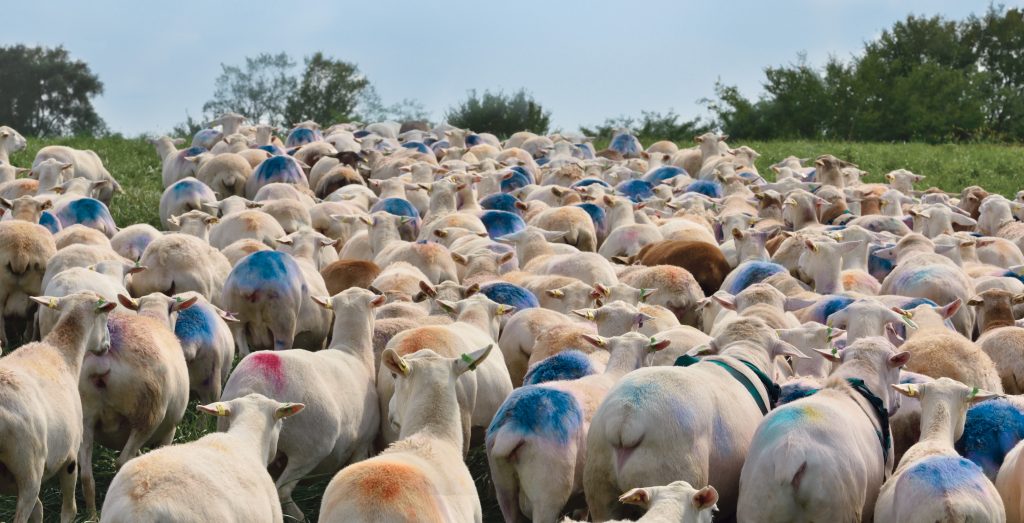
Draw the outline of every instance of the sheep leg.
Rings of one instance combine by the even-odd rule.
[[[61,523],[72,523],[75,519],[77,509],[75,496],[77,473],[75,459],[71,457],[62,467],[62,469],[58,472],[60,489],[62,494]]]
[[[154,426],[143,429],[133,429],[129,435],[128,440],[119,455],[115,463],[118,470],[131,459],[139,455],[141,449],[145,444],[153,435],[158,427],[155,423]],[[171,431],[171,438],[173,438],[173,431]]]
[[[274,346],[274,350],[288,350],[292,349],[294,342],[296,327],[296,319],[292,316],[288,317],[276,318],[269,327],[273,336]]]
[[[87,417],[84,424],[83,437],[79,450],[78,457],[84,498],[88,515],[92,519],[97,519],[97,515],[95,483],[93,472],[92,461],[95,420]]]
[[[23,470],[21,474],[16,474],[18,491],[14,523],[42,522],[43,507],[39,498],[43,469],[45,464],[43,459],[39,459],[37,463],[27,463],[29,470]]]
[[[239,356],[243,358],[249,354],[250,350],[247,337],[246,339],[246,323],[240,322],[232,323],[230,329],[238,349]]]
[[[460,413],[464,439],[463,444],[463,457],[466,458],[470,449],[472,428],[472,412],[468,411]]]
[[[300,480],[311,472],[318,463],[312,462],[307,462],[289,457],[288,463],[276,482],[280,500],[284,514],[296,521],[305,521],[304,515],[292,498],[292,493],[297,486]]]
[[[10,345],[7,337],[6,330],[6,323],[1,309],[0,312],[0,350],[10,350]]]

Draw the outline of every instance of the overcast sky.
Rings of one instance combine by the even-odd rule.
[[[552,114],[554,127],[575,130],[580,124],[601,123],[606,117],[672,109],[687,117],[705,113],[698,100],[712,95],[716,79],[739,86],[748,97],[758,95],[765,66],[789,63],[803,50],[813,64],[822,64],[831,53],[845,59],[860,50],[865,42],[910,13],[960,18],[987,10],[988,1],[944,0],[883,0],[725,1],[634,0],[626,2],[548,0],[407,2],[365,0],[358,2],[302,1],[192,1],[37,0],[7,2],[0,44],[64,45],[74,58],[86,61],[105,84],[105,94],[95,101],[99,113],[113,130],[128,134],[167,131],[189,114],[200,117],[202,104],[211,97],[221,63],[236,64],[260,52],[288,52],[296,61],[316,51],[357,63],[377,89],[385,105],[410,97],[422,101],[436,121],[470,89],[528,89]]]

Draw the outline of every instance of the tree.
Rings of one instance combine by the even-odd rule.
[[[402,123],[413,121],[428,121],[429,113],[419,100],[406,98],[394,104],[385,106],[372,83],[362,90],[358,101],[357,114],[357,119],[367,123],[390,120]]]
[[[305,70],[297,90],[289,95],[284,113],[286,121],[290,123],[312,120],[326,126],[331,124],[351,121],[354,117],[360,95],[369,85],[369,81],[361,74],[355,64],[325,57],[320,51],[305,59]]]
[[[54,48],[16,46],[0,47],[0,71],[4,71],[4,85],[0,103],[0,122],[16,129],[24,135],[37,136],[100,134],[106,132],[106,126],[93,107],[92,98],[103,93],[103,84],[84,62],[71,59],[67,50],[61,46]]]
[[[212,117],[231,111],[244,115],[252,122],[262,122],[277,126],[282,125],[285,119],[285,109],[289,97],[296,88],[298,82],[295,77],[288,74],[296,64],[285,52],[277,54],[263,53],[255,57],[246,57],[244,67],[221,64],[222,72],[215,82],[216,87],[213,99],[204,104],[203,111]]]
[[[444,117],[449,124],[478,132],[490,132],[500,137],[506,137],[516,132],[526,130],[541,134],[547,133],[550,123],[550,112],[545,110],[525,89],[521,89],[509,96],[502,92],[492,93],[486,90],[481,96],[474,90],[469,91],[467,99],[456,106],[450,107]]]

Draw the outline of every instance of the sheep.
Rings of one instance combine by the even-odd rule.
[[[655,289],[659,291],[644,300],[647,304],[662,306],[673,312],[681,324],[699,327],[698,304],[705,296],[693,274],[686,270],[675,266],[667,265],[656,265],[649,267],[631,267],[629,271],[620,275],[620,282],[634,288],[649,290]]]
[[[167,188],[163,193],[160,200],[159,214],[164,228],[169,229],[171,225],[169,221],[170,217],[180,215],[192,210],[204,210],[204,205],[213,204],[219,199],[207,185],[191,177],[179,180]]]
[[[170,233],[155,239],[146,248],[138,263],[148,269],[132,277],[127,287],[132,296],[140,296],[156,292],[161,292],[171,296],[178,293],[190,291],[196,292],[219,306],[223,287],[231,269],[231,265],[225,256],[203,241],[193,236],[176,233]]]
[[[55,214],[64,229],[76,225],[83,225],[103,233],[109,240],[118,230],[107,206],[102,202],[96,199],[85,197],[80,197],[63,203],[56,209]]]
[[[1009,394],[1024,394],[1024,376],[1020,367],[1021,356],[1024,351],[1024,329],[1015,326],[1011,306],[1024,302],[1024,295],[1013,293],[998,289],[988,289],[968,301],[969,306],[980,307],[984,313],[985,323],[978,326],[981,334],[976,343],[979,348],[990,357],[997,369],[1004,391]]]
[[[376,277],[380,274],[381,268],[372,262],[364,260],[353,260],[339,259],[327,265],[321,269],[321,274],[325,281],[328,293],[332,296],[352,287],[368,288]]]
[[[0,162],[0,187],[1,187],[8,182],[14,182],[18,175],[31,172],[31,169],[27,168],[16,167]]]
[[[499,242],[514,245],[519,259],[519,263],[523,270],[537,274],[571,276],[591,285],[598,283],[611,286],[618,281],[614,270],[609,262],[598,254],[590,252],[579,252],[575,254],[560,254],[547,240],[561,237],[563,232],[551,233],[532,227],[528,227],[524,230],[497,238]]]
[[[232,331],[241,356],[247,356],[252,349],[286,350],[296,346],[313,350],[321,349],[327,337],[330,321],[329,313],[316,305],[310,296],[323,296],[327,293],[323,280],[310,260],[275,251],[261,251],[249,255],[239,261],[231,270],[224,283],[221,301],[223,308],[236,314],[240,322],[232,324]]]
[[[598,245],[597,233],[593,221],[588,213],[581,208],[573,206],[551,208],[541,212],[529,221],[531,225],[550,231],[567,231],[566,235],[561,239],[566,243],[574,246],[581,251],[588,252],[596,252]]]
[[[925,304],[920,305],[906,312],[916,323],[917,328],[910,331],[906,341],[901,347],[914,354],[914,361],[908,366],[908,370],[936,378],[949,377],[959,381],[973,383],[999,394],[1003,393],[1002,383],[995,364],[989,356],[976,344],[945,327],[944,320],[951,318],[962,304],[958,301],[954,301],[943,307],[935,307]]]
[[[138,261],[141,257],[147,246],[154,240],[163,234],[150,224],[134,224],[119,230],[110,240],[111,248],[119,255],[127,259],[134,261]]]
[[[764,346],[745,333],[724,347],[720,354],[685,369],[658,367],[637,370],[624,377],[609,393],[593,417],[587,439],[588,456],[584,476],[584,489],[592,517],[603,521],[622,511],[615,505],[616,493],[643,484],[667,483],[666,475],[698,484],[715,484],[720,494],[721,517],[729,518],[734,514],[740,470],[756,427],[767,412],[774,386],[759,379],[772,369],[775,357],[781,355],[802,356],[794,347],[776,338],[773,331],[757,319],[749,319],[756,336],[769,341]],[[680,454],[665,451],[680,445],[690,450]],[[742,374],[751,385],[750,391],[732,372]]]
[[[527,372],[534,346],[542,332],[547,331],[559,325],[571,324],[573,320],[564,314],[544,309],[528,309],[518,311],[509,318],[497,341],[506,362],[511,382],[516,386],[521,385]]]
[[[637,505],[645,510],[644,516],[637,520],[638,523],[711,523],[713,515],[717,510],[718,492],[710,485],[697,490],[685,481],[676,481],[664,487],[649,487],[632,489],[619,497],[620,503]],[[560,523],[579,523],[567,517]],[[627,523],[626,520],[609,521],[609,523]]]
[[[899,352],[884,338],[861,338],[831,358],[841,363],[822,388],[814,394],[779,407],[765,417],[755,433],[741,473],[737,516],[739,520],[778,521],[871,521],[878,490],[893,466],[888,414],[898,406],[897,395],[889,387],[899,382],[900,368],[912,358],[910,352]]]
[[[0,345],[10,347],[8,332],[12,320],[24,319],[29,320],[33,315],[31,296],[40,295],[42,287],[41,283],[48,260],[54,256],[56,248],[53,236],[42,226],[22,221],[0,221],[0,245],[5,246],[0,251],[0,266],[5,268],[0,274]]]
[[[83,291],[90,291],[116,304],[118,294],[126,293],[124,282],[128,274],[132,272],[138,272],[144,269],[121,261],[102,261],[88,268],[74,267],[67,269],[55,275],[42,290],[45,294],[59,297]],[[36,322],[39,334],[44,337],[54,326],[59,318],[58,311],[42,308],[37,311]]]
[[[22,135],[12,128],[8,126],[0,126],[0,164],[10,164],[9,154],[20,151],[25,149],[27,145],[27,141]]]
[[[996,393],[965,385],[949,378],[941,378],[932,382],[920,384],[892,385],[900,394],[920,400],[922,411],[921,423],[922,433],[921,440],[907,451],[894,473],[883,485],[877,499],[874,516],[875,521],[927,522],[942,521],[1006,521],[1005,508],[996,488],[977,465],[959,456],[953,448],[953,443],[963,433],[966,410],[968,405],[996,397]]]
[[[253,353],[242,360],[230,377],[224,390],[223,399],[228,400],[256,392],[279,401],[300,401],[306,405],[307,414],[284,427],[278,441],[278,453],[287,458],[287,464],[275,481],[284,511],[291,518],[300,521],[305,518],[292,499],[292,492],[302,478],[310,474],[333,474],[346,465],[364,460],[372,454],[373,442],[380,425],[377,395],[372,383],[376,374],[371,337],[373,332],[374,308],[384,303],[385,297],[357,287],[329,297],[312,296],[314,301],[334,314],[334,337],[329,349],[318,352],[295,349],[287,351]]]
[[[396,262],[406,262],[415,266],[425,274],[430,282],[436,284],[447,280],[458,281],[458,271],[449,250],[441,244],[433,243],[406,242],[400,239],[399,227],[409,221],[408,217],[402,217],[381,211],[372,214],[368,224],[370,228],[368,237],[373,255],[373,261],[379,266],[387,266]]]
[[[156,145],[158,153],[162,159],[161,176],[164,188],[168,187],[179,180],[196,175],[198,169],[205,163],[211,160],[214,156],[204,147],[194,145],[179,151],[172,142],[168,141]],[[164,145],[168,146],[168,149],[163,149]],[[162,150],[168,154],[162,155]]]
[[[70,163],[74,165],[72,176],[86,178],[96,181],[105,180],[110,184],[101,189],[98,199],[108,206],[114,194],[124,192],[120,185],[103,165],[102,161],[94,151],[88,150],[77,150],[66,146],[52,145],[41,148],[36,154],[33,164],[33,168],[40,163],[48,159],[55,159],[64,163]]]
[[[456,318],[450,325],[428,325],[402,331],[387,342],[387,347],[404,356],[426,349],[431,349],[443,355],[457,355],[474,347],[494,342],[497,337],[500,317],[515,312],[511,307],[496,303],[482,295],[476,295],[456,302],[437,301],[439,305]],[[464,451],[468,452],[471,432],[474,427],[485,428],[513,388],[503,356],[500,351],[490,357],[484,367],[479,372],[459,380],[460,413],[459,418],[463,431]],[[387,422],[389,410],[388,404],[393,395],[395,381],[385,367],[381,366],[377,376],[377,388],[382,415],[382,436],[386,442],[395,441],[397,434]]]
[[[26,221],[32,223],[39,223],[43,211],[50,209],[53,203],[49,200],[42,200],[35,197],[27,196],[23,196],[13,200],[9,200],[0,198],[0,207],[9,211],[5,213],[5,217],[9,216],[10,219]]]
[[[61,522],[71,522],[76,514],[75,491],[78,455],[82,441],[82,403],[77,388],[82,361],[87,352],[102,353],[109,349],[110,338],[107,328],[107,313],[117,305],[88,292],[62,297],[31,297],[33,301],[59,311],[61,316],[54,330],[40,342],[29,343],[0,359],[0,419],[0,461],[6,473],[0,480],[0,492],[18,494],[12,522],[43,521],[43,506],[38,497],[43,480],[58,476],[62,497]]]
[[[203,162],[195,174],[195,178],[207,185],[212,191],[222,197],[233,196],[243,196],[245,192],[245,186],[247,181],[252,174],[253,168],[245,158],[238,154],[226,153],[217,155],[207,161]]]
[[[1007,521],[1020,521],[1024,514],[1024,507],[1021,503],[1021,494],[1022,476],[1023,472],[1021,454],[1024,450],[1024,445],[1018,443],[1006,457],[995,481],[995,485],[1005,506]]]
[[[94,439],[105,447],[122,449],[115,463],[119,468],[138,455],[143,446],[154,447],[168,445],[173,441],[178,423],[182,420],[188,402],[189,376],[181,345],[170,328],[167,317],[168,305],[162,302],[162,310],[143,308],[122,293],[117,298],[128,308],[139,309],[139,315],[113,312],[108,316],[107,327],[110,334],[110,349],[100,354],[89,354],[84,359],[78,386],[83,408],[84,429],[79,461],[84,496],[88,513],[96,517],[95,486],[92,462]],[[192,300],[173,304],[178,309],[190,307]]]
[[[663,309],[644,305],[637,307],[621,300],[604,304],[597,308],[590,308],[573,310],[572,313],[582,318],[595,323],[599,335],[608,336],[614,336],[628,332],[633,331],[648,335],[653,335],[658,332],[679,326],[678,322],[675,317]],[[650,313],[666,312],[657,317]]]
[[[256,167],[244,185],[244,193],[247,198],[254,199],[258,191],[264,186],[271,183],[282,183],[291,184],[306,190],[310,188],[303,168],[309,168],[290,156],[274,156],[265,160]]]
[[[717,245],[712,245],[699,241],[671,240],[647,245],[628,261],[648,266],[663,265],[670,265],[679,267],[692,274],[699,284],[704,295],[709,296],[719,290],[730,270],[729,264],[721,250]]]
[[[129,260],[121,256],[108,247],[83,244],[74,244],[58,250],[45,262],[45,271],[42,276],[40,288],[44,290],[54,276],[73,267],[80,267],[85,268],[106,261],[127,263]]]
[[[262,206],[261,211],[275,218],[287,235],[304,228],[310,228],[312,224],[312,220],[309,212],[305,205],[299,202],[292,200],[272,200],[267,202]]]
[[[272,248],[276,245],[276,239],[286,235],[283,228],[274,217],[255,209],[236,212],[225,216],[210,230],[210,245],[218,249],[224,249],[229,245],[241,239],[251,239],[259,241]]]
[[[462,459],[463,434],[459,425],[457,385],[461,377],[483,365],[494,346],[490,345],[457,358],[447,358],[427,349],[405,357],[390,348],[382,354],[382,368],[395,375],[396,389],[389,411],[389,421],[399,429],[401,439],[378,456],[347,467],[333,477],[324,493],[320,511],[320,522],[367,522],[401,520],[482,522],[482,512],[472,477]]]
[[[315,202],[313,196],[306,190],[300,188],[293,184],[275,182],[267,184],[260,188],[252,198],[253,202],[267,202],[275,200],[289,199],[301,203],[307,207],[312,206]]]
[[[282,522],[282,512],[273,481],[266,468],[276,452],[278,434],[282,428],[282,419],[299,413],[305,406],[300,403],[281,403],[257,394],[229,401],[197,406],[198,411],[219,417],[224,430],[204,436],[196,441],[160,448],[128,462],[116,475],[110,485],[102,508],[103,520],[113,523],[167,520],[242,522]]]
[[[589,343],[610,351],[611,355],[604,373],[564,382],[553,382],[521,388],[511,394],[496,414],[487,431],[486,444],[489,466],[505,521],[516,521],[522,515],[529,515],[533,521],[554,521],[564,510],[571,496],[582,491],[582,476],[586,453],[586,432],[594,411],[610,388],[627,373],[643,366],[652,352],[665,348],[669,344],[637,333],[629,333],[615,338],[587,337]]]

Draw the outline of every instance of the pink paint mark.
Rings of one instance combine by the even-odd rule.
[[[272,352],[264,351],[254,353],[249,358],[252,365],[259,369],[265,379],[271,383],[276,393],[280,393],[284,383],[284,376],[280,357]]]

